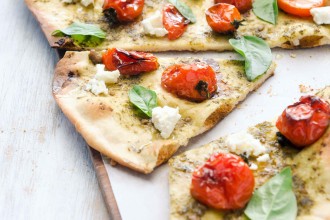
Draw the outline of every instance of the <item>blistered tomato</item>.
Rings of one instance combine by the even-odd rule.
[[[311,144],[317,141],[323,134],[326,130],[329,124],[330,118],[330,105],[326,102],[319,98],[314,96],[305,96],[300,98],[300,101],[294,104],[287,107],[283,112],[276,122],[276,126],[283,135],[293,144],[298,147],[303,147]]]
[[[214,0],[215,4],[220,3],[225,3],[233,5],[242,13],[243,13],[251,9],[252,9],[252,0]]]
[[[168,39],[170,40],[174,40],[180,37],[185,31],[190,21],[185,18],[172,4],[167,4],[163,9],[163,23],[164,27],[168,32]]]
[[[191,101],[201,102],[202,101],[211,98],[217,90],[217,84],[216,75],[214,71],[210,66],[205,63],[201,62],[197,62],[190,64],[177,64],[169,67],[164,71],[162,75],[161,82],[163,88],[169,92],[174,94],[181,98],[184,98]]]
[[[136,75],[145,72],[149,72],[158,69],[159,65],[157,59],[153,54],[149,53],[140,52],[132,51],[128,51],[112,48],[114,49],[108,49],[102,56],[102,61],[106,68],[108,70],[112,71],[118,69],[121,75]]]
[[[246,163],[238,156],[227,153],[220,153],[210,157],[205,164],[193,172],[190,191],[192,196],[199,201],[208,206],[216,209],[225,210],[231,210],[240,209],[245,206],[252,196],[255,183],[253,174]]]
[[[142,14],[143,9],[144,5],[144,0],[104,0],[103,9],[104,10],[108,10],[106,9],[112,8],[116,11],[117,17],[119,21],[124,22],[132,21]]]
[[[206,16],[206,19],[210,27],[211,27],[213,31],[221,33],[226,33],[235,31],[239,26],[241,21],[241,15],[237,8],[233,5],[228,4],[224,3],[220,3],[211,7],[205,12]]]

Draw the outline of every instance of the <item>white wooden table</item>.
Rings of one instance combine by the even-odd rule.
[[[53,70],[58,58],[54,50],[50,48],[36,21],[26,7],[23,0],[1,0],[0,7],[0,94],[0,219],[109,219],[85,142],[65,117],[54,101],[51,92]]]

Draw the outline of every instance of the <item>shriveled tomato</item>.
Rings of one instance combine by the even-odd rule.
[[[213,96],[217,89],[217,84],[216,75],[214,71],[210,66],[205,63],[201,62],[197,62],[190,64],[177,64],[169,67],[163,72],[161,80],[161,84],[165,90],[174,94],[182,98],[192,101],[200,102],[209,98]]]
[[[149,53],[140,52],[132,51],[127,51],[119,49],[108,49],[102,56],[102,61],[106,68],[108,70],[112,71],[118,69],[121,75],[135,75],[139,74],[143,72],[149,72],[158,69],[159,65],[157,59],[153,54]]]
[[[326,0],[278,0],[278,4],[279,8],[288,13],[294,15],[302,17],[306,17],[311,16],[310,11],[310,9],[317,7],[321,7],[326,5]]]
[[[220,3],[225,3],[233,5],[242,13],[243,13],[251,9],[252,9],[252,0],[214,0],[215,4]]]
[[[144,0],[104,0],[103,9],[104,10],[106,10],[112,8],[116,11],[117,17],[120,22],[126,22],[135,20],[137,17],[141,15],[143,10],[144,4]]]
[[[223,210],[234,210],[243,208],[251,198],[254,188],[255,183],[253,174],[246,163],[238,156],[227,153],[220,153],[211,156],[204,165],[195,170],[192,175],[192,181],[190,190],[191,194],[194,198],[212,208]]]
[[[311,144],[317,141],[323,134],[326,130],[329,124],[330,118],[330,105],[326,102],[319,98],[314,96],[305,96],[300,98],[300,101],[291,105],[286,108],[276,122],[276,126],[283,135],[293,144],[298,147],[303,147]]]
[[[212,29],[213,31],[221,33],[226,33],[235,31],[239,26],[241,19],[241,15],[237,8],[233,5],[228,4],[224,3],[218,3],[211,7],[205,12],[207,21],[209,25]]]
[[[171,4],[167,4],[163,9],[163,22],[164,28],[168,31],[168,35],[167,35],[169,40],[174,40],[180,37],[185,32],[190,21],[183,16],[176,8],[175,6]]]

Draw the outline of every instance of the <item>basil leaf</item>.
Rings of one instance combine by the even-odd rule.
[[[247,77],[249,81],[252,81],[258,77],[266,72],[270,66],[272,62],[272,56],[271,51],[267,43],[263,40],[257,37],[251,36],[245,36],[239,39],[230,39],[229,42],[234,48],[237,52],[245,58],[245,72]]]
[[[297,203],[295,195],[292,189],[292,173],[290,168],[286,166],[280,173],[273,177],[261,187],[255,191],[244,213],[252,220],[262,220],[279,219],[292,220],[296,219],[297,213]]]
[[[62,30],[56,30],[51,34],[54,36],[60,36],[58,37],[65,36],[70,36],[76,44],[80,45],[95,46],[99,44],[103,41],[106,36],[105,32],[102,31],[97,25],[80,23],[81,22],[74,22],[68,27]]]
[[[192,11],[190,7],[183,2],[182,2],[178,0],[168,0],[170,3],[174,5],[183,16],[189,20],[190,20],[191,23],[195,23],[196,22],[196,18]]]
[[[275,25],[277,21],[278,15],[278,9],[277,0],[254,0],[253,5],[253,11],[256,16],[262,20],[271,23]]]
[[[152,115],[152,109],[156,107],[157,107],[157,96],[155,92],[153,91],[138,85],[134,85],[132,89],[129,92],[129,96],[130,102],[143,112],[145,114],[149,117],[153,116]]]

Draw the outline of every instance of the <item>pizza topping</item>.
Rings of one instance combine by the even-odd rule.
[[[228,4],[224,3],[219,3],[215,5],[206,10],[205,15],[206,13],[206,19],[209,25],[212,29],[213,31],[221,33],[227,33],[235,31],[239,26],[241,22],[241,15],[237,8],[233,5]]]
[[[82,46],[90,46],[88,47],[96,46],[101,43],[106,38],[106,34],[96,25],[90,24],[86,24],[78,22],[74,22],[68,27],[62,30],[57,30],[52,33],[52,35],[57,37],[70,36],[74,42],[76,44]]]
[[[278,15],[278,9],[277,0],[255,0],[253,3],[253,11],[256,16],[260,19],[275,25],[277,21]]]
[[[116,14],[116,16],[119,22],[129,22],[134,20],[139,16],[141,15],[143,10],[144,4],[144,0],[104,0],[103,9],[104,11],[110,9],[114,9]]]
[[[161,11],[156,11],[153,15],[143,20],[142,23],[144,29],[144,33],[151,35],[157,36],[158,37],[162,37],[164,36],[169,32],[164,28],[163,23],[162,16],[160,12]]]
[[[324,24],[330,24],[330,6],[325,7],[313,8],[310,11],[310,12],[313,17],[314,22],[319,25]]]
[[[329,125],[330,117],[330,105],[325,101],[315,96],[305,96],[300,98],[300,101],[291,105],[286,108],[276,122],[276,126],[283,135],[293,144],[298,147],[303,147],[311,144],[317,141],[323,134],[326,130]]]
[[[161,136],[165,139],[169,138],[175,127],[178,121],[180,120],[181,116],[179,113],[179,109],[177,108],[173,108],[166,106],[162,107],[157,107],[152,110],[152,123],[154,124],[155,128],[161,132]]]
[[[255,183],[253,174],[246,163],[238,156],[227,153],[220,153],[211,156],[206,162],[206,163],[193,172],[190,192],[193,197],[204,204],[213,208],[223,210],[234,210],[243,208],[251,198],[254,188]]]
[[[312,8],[321,7],[326,5],[326,0],[278,0],[278,4],[279,8],[288,13],[294,15],[302,17],[306,17],[311,16],[311,12],[310,11]]]
[[[110,71],[105,71],[105,65],[101,64],[96,64],[97,72],[95,76],[95,79],[102,81],[104,81],[106,83],[115,83],[117,82],[120,75],[119,71],[118,70]]]
[[[107,69],[112,71],[118,69],[121,75],[137,75],[144,72],[150,72],[158,69],[159,65],[157,59],[153,54],[149,53],[140,52],[132,51],[126,51],[121,49],[117,49],[113,48],[114,49],[109,49],[103,54],[102,59],[103,63]]]
[[[93,79],[89,80],[89,81],[86,86],[85,88],[87,91],[91,91],[92,93],[96,95],[105,94],[105,95],[108,94],[108,90],[106,86],[104,81],[95,79],[94,77]]]
[[[246,12],[252,8],[252,0],[214,0],[214,2],[215,4],[220,3],[225,3],[233,5],[242,13]]]
[[[251,36],[245,36],[239,39],[229,39],[229,43],[233,46],[234,50],[244,57],[245,61],[245,73],[249,81],[253,81],[268,70],[272,62],[272,54],[270,49],[267,43],[263,40],[257,37]]]
[[[140,112],[141,114],[151,118],[153,109],[157,107],[157,96],[155,92],[144,87],[138,85],[134,85],[132,89],[129,92],[129,98],[130,102],[137,108],[136,114],[141,115]]]
[[[271,159],[270,158],[269,154],[266,154],[259,156],[257,159],[258,162],[267,162]]]
[[[262,186],[256,190],[253,195],[244,212],[249,219],[278,219],[295,220],[297,215],[297,203],[295,195],[292,189],[292,173],[290,168],[284,168],[280,173],[270,179]]]
[[[261,144],[259,140],[255,138],[250,134],[244,131],[242,132],[241,132],[229,135],[226,139],[225,142],[229,150],[230,151],[239,155],[242,154],[246,156],[247,158],[252,155],[253,156],[258,156],[267,153],[267,150],[265,146]]]
[[[80,3],[84,6],[87,7],[92,4],[93,6],[94,4],[94,0],[80,0]],[[79,2],[79,0],[62,0],[62,2],[67,3],[74,3]]]
[[[190,22],[190,20],[186,19],[178,10],[174,5],[170,4],[168,4],[164,6],[163,11],[163,24],[165,28],[168,32],[168,38],[169,40],[173,40],[177,39],[182,36],[182,35],[185,31],[187,27]]]
[[[197,62],[190,64],[177,64],[169,67],[163,72],[161,80],[161,84],[163,88],[169,92],[174,94],[181,98],[184,98],[188,100],[193,101],[200,102],[210,98],[214,95],[217,90],[217,83],[216,74],[210,66],[205,63],[201,62]]]
[[[196,22],[196,18],[192,11],[190,7],[183,2],[179,0],[168,0],[171,4],[175,6],[175,7],[180,13],[182,15],[188,20],[192,23],[194,23]]]

